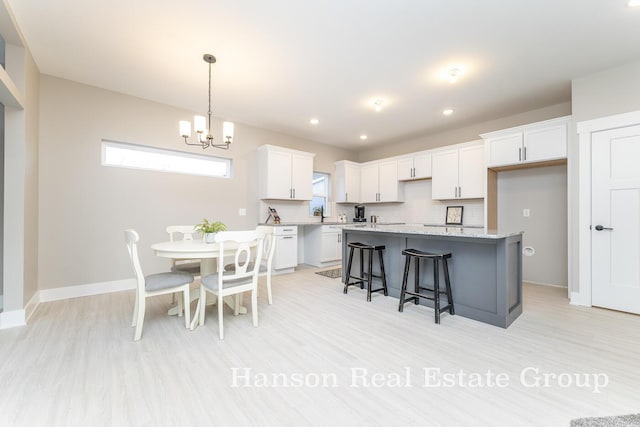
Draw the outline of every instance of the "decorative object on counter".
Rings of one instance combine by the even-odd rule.
[[[342,269],[343,268],[340,267],[331,269],[328,270],[318,271],[314,274],[316,274],[330,278],[334,279],[336,278],[340,278],[342,275]]]
[[[221,231],[226,231],[227,229],[226,225],[220,221],[212,222],[205,218],[202,223],[198,224],[194,227],[194,230],[201,233],[206,243],[214,243],[215,239],[215,234]]]
[[[194,129],[197,134],[197,142],[188,142],[191,135],[191,123],[188,121],[180,121],[179,125],[180,131],[180,135],[184,140],[185,144],[201,146],[204,149],[210,147],[218,148],[228,150],[233,137],[234,129],[234,124],[231,122],[223,122],[223,143],[217,144],[213,143],[214,138],[212,134],[212,130],[211,89],[211,65],[216,62],[215,56],[208,54],[203,54],[203,60],[209,64],[209,90],[208,94],[209,98],[208,111],[208,129],[205,116],[194,116]]]
[[[345,223],[347,222],[346,215],[345,213],[340,213],[338,217],[338,222],[341,223]]]
[[[274,224],[280,224],[280,218],[275,208],[268,207],[269,215],[265,221],[265,224],[267,224],[271,218],[272,220],[273,218]]]
[[[463,206],[447,206],[445,225],[462,225],[463,211]]]
[[[354,207],[355,211],[355,216],[353,219],[354,222],[366,222],[365,211],[365,206],[363,205],[357,205]]]

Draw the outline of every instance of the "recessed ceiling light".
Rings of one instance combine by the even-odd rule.
[[[374,107],[376,111],[376,112],[380,112],[384,103],[384,100],[382,99],[375,99],[373,102]]]
[[[640,5],[640,0],[629,0],[628,5],[630,7],[639,7]]]
[[[453,114],[454,110],[452,109],[446,109],[442,111],[442,114],[446,116],[449,116]]]
[[[315,125],[319,124],[319,119],[315,118],[311,118],[313,119],[310,119],[310,124]]]
[[[360,135],[360,139],[363,140],[367,140],[368,138],[369,137],[365,134],[361,134],[363,135]]]
[[[460,76],[461,72],[460,68],[452,68],[447,71],[448,79],[451,84],[456,83],[459,76]]]

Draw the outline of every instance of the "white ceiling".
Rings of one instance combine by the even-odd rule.
[[[207,65],[202,59],[203,53],[214,53],[218,61],[213,68],[213,110],[216,117],[351,149],[359,149],[514,114],[569,100],[571,79],[640,59],[640,8],[628,8],[625,0],[328,0],[314,2],[297,0],[108,0],[8,0],[41,72],[203,113],[207,107]],[[453,85],[439,75],[450,64],[462,64],[467,72]],[[388,100],[386,107],[378,114],[368,103],[377,96]],[[448,118],[440,113],[449,106],[456,111]],[[321,121],[316,127],[308,123],[313,116]],[[363,132],[370,136],[365,143],[358,138]]]

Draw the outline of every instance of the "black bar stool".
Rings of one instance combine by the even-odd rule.
[[[347,294],[348,286],[359,284],[362,290],[364,287],[364,282],[367,281],[367,301],[371,301],[371,293],[383,291],[384,295],[388,295],[383,257],[384,245],[369,245],[357,242],[352,242],[347,245],[350,249],[347,270],[345,278],[343,294]],[[352,275],[351,271],[354,249],[359,249],[360,261],[359,276]],[[374,275],[372,271],[373,261],[373,252],[377,250],[379,257],[380,275]],[[379,278],[382,282],[382,287],[378,289],[372,289],[372,278]],[[364,270],[364,254],[365,250],[368,254],[368,268],[366,272]],[[350,279],[356,279],[352,283]]]
[[[402,312],[405,303],[413,300],[416,305],[419,304],[419,298],[423,298],[434,301],[435,321],[436,325],[440,323],[440,313],[444,311],[448,310],[451,315],[455,314],[450,282],[447,260],[452,257],[451,253],[431,253],[422,251],[415,249],[406,249],[401,252],[406,257],[399,306],[399,311]],[[433,288],[420,286],[419,282],[420,260],[429,260],[433,261],[434,280]],[[414,292],[407,291],[407,283],[411,260],[415,257],[415,269]],[[439,262],[442,262],[442,266],[445,280],[445,290],[441,291],[439,285]],[[448,303],[443,307],[440,306],[440,294],[446,294]],[[427,293],[422,293],[419,291],[426,291]],[[412,296],[405,298],[407,294]]]

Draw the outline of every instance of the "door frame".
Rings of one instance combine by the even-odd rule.
[[[592,134],[598,132],[636,125],[640,124],[640,110],[632,112],[609,116],[577,123],[577,132],[579,136],[579,161],[578,165],[579,185],[578,235],[577,249],[578,255],[578,289],[571,292],[571,304],[588,306],[592,306],[592,264],[591,259],[592,251],[591,228],[592,188],[591,183],[592,177],[591,168]]]

